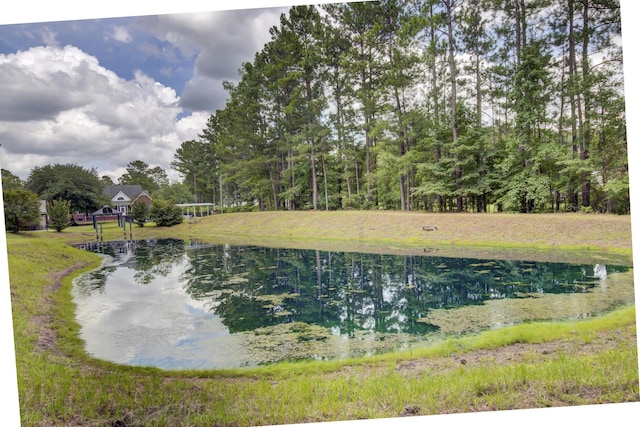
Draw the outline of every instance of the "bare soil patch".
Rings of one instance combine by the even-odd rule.
[[[60,289],[61,285],[62,279],[77,270],[84,268],[87,264],[80,264],[64,270],[50,272],[46,280],[51,284],[45,290],[40,297],[38,303],[41,308],[41,314],[31,318],[30,322],[33,328],[38,331],[38,338],[36,342],[35,348],[40,351],[49,351],[58,356],[62,355],[56,345],[57,339],[57,333],[54,327],[54,316],[55,304],[52,296]]]
[[[636,342],[636,326],[632,324],[622,328],[598,332],[597,336],[591,341],[586,343],[582,341],[553,341],[541,343],[529,344],[518,343],[494,349],[485,349],[466,352],[459,352],[448,357],[424,358],[399,362],[395,370],[407,375],[415,375],[422,374],[426,371],[442,372],[447,370],[456,369],[461,366],[474,367],[493,365],[505,365],[511,363],[521,363],[526,362],[537,363],[556,358],[562,354],[568,356],[586,356],[599,354],[626,344],[631,345]]]

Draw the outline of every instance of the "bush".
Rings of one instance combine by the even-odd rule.
[[[57,232],[60,232],[64,229],[68,227],[70,223],[70,202],[62,200],[57,200],[49,202],[46,207],[49,218],[49,222],[48,227],[53,229]]]
[[[157,226],[171,226],[182,223],[183,217],[181,208],[175,205],[175,201],[171,199],[167,200],[155,200],[150,210],[149,218],[156,223]]]
[[[145,223],[149,217],[150,211],[149,205],[142,200],[138,199],[132,205],[132,216],[135,223],[140,227],[144,227]]]
[[[3,192],[5,225],[7,231],[18,233],[21,231],[37,225],[41,217],[40,206],[40,201],[36,193],[26,190],[8,190]]]

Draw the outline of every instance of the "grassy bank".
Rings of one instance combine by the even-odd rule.
[[[432,244],[466,246],[501,246],[550,248],[619,249],[630,249],[630,218],[622,216],[608,216],[569,214],[564,215],[458,214],[444,214],[378,211],[344,211],[340,212],[269,212],[242,214],[227,214],[210,217],[201,222],[184,225],[185,232],[192,231],[196,233],[276,238],[306,238],[329,241],[356,240],[363,242],[416,245]],[[423,230],[424,225],[436,226],[437,230],[428,233]]]
[[[229,372],[163,372],[158,370],[124,367],[93,360],[83,352],[73,314],[70,273],[97,266],[98,256],[68,247],[67,243],[96,239],[92,229],[71,228],[62,233],[39,232],[7,237],[21,408],[23,425],[117,425],[135,426],[156,425],[220,425],[231,426],[277,424],[444,413],[633,401],[639,401],[635,311],[631,306],[594,319],[577,322],[533,323],[441,342],[407,352],[346,361],[289,363]],[[450,229],[446,219],[457,221],[456,236],[470,219],[462,215],[427,217],[419,214],[375,215],[377,227],[366,225],[371,240],[356,241],[363,231],[362,219],[339,219],[329,213],[294,215],[251,214],[222,215],[164,230],[153,227],[134,229],[134,237],[171,236],[210,239],[247,239],[253,230],[261,241],[278,241],[282,230],[297,230],[295,242],[303,246],[316,241],[331,244],[396,245],[402,250],[414,250],[425,242],[412,243],[417,225],[437,220],[438,231]],[[563,228],[581,220],[581,227],[610,230],[606,236],[581,237],[571,233],[556,241],[563,247],[630,253],[630,242],[623,238],[626,222],[618,217],[597,217],[599,225],[588,224],[586,216],[560,216]],[[499,242],[487,242],[488,234],[438,242],[444,245],[497,246]],[[371,238],[405,227],[413,231],[411,236],[391,235],[380,241]],[[121,229],[106,227],[105,238],[116,239],[123,237]],[[512,236],[505,242],[525,249],[528,243]],[[541,236],[531,241],[542,248],[554,246]],[[548,226],[557,219],[542,216],[535,220]],[[563,237],[563,231],[546,229],[548,233]],[[429,239],[445,239],[431,234]],[[512,223],[517,229],[525,225]]]
[[[214,243],[256,244],[267,246],[278,246],[371,252],[423,254],[427,252],[445,256],[451,255],[473,257],[486,255],[492,258],[555,261],[581,259],[588,262],[601,258],[631,263],[631,220],[629,216],[568,214],[538,214],[534,215],[451,213],[444,214],[378,211],[306,212],[263,212],[214,215],[168,228],[158,228],[151,225],[143,228],[133,227],[133,238],[162,237],[174,237],[205,240]],[[45,233],[46,237],[78,243],[97,238],[92,226],[67,228],[63,233]],[[123,239],[124,233],[112,223],[104,225],[104,240]],[[423,231],[423,225],[436,225],[437,231]]]

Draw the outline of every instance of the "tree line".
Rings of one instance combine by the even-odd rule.
[[[197,139],[182,142],[170,166],[182,175],[182,181],[170,182],[164,169],[134,159],[116,184],[139,184],[155,199],[176,203],[209,202],[224,210],[290,210],[387,209],[432,211],[599,212],[629,214],[629,186],[620,38],[620,6],[615,0],[383,0],[379,1],[292,7],[270,31],[270,39],[251,61],[240,65],[238,83],[224,82],[228,97],[225,107],[213,113]],[[111,178],[74,164],[35,167],[24,182],[7,170],[2,170],[3,191],[30,191],[19,196],[16,211],[39,200],[67,201],[69,210],[90,213],[108,203],[103,194],[103,186],[115,184]]]
[[[389,209],[439,211],[587,211],[629,213],[627,155],[620,38],[620,7],[615,0],[383,0],[379,1],[292,7],[270,31],[271,38],[251,61],[240,65],[238,83],[224,82],[228,95],[226,106],[212,114],[197,140],[184,141],[175,153],[173,164],[198,202],[222,203],[262,210]]]
[[[41,206],[42,200],[46,209],[48,227],[60,231],[72,224],[71,213],[77,212],[89,215],[112,202],[104,191],[105,186],[116,185],[112,179],[106,175],[100,176],[95,168],[88,169],[76,164],[51,164],[33,168],[25,182],[8,169],[2,169],[2,185],[4,206],[5,228],[15,233],[38,226],[42,216]],[[138,226],[144,226],[148,219],[158,226],[171,226],[182,222],[182,209],[174,205],[191,201],[193,197],[182,183],[171,183],[167,177],[166,171],[158,166],[152,167],[140,160],[134,160],[127,165],[125,173],[117,180],[117,185],[139,185],[155,199],[151,208],[145,202],[137,201],[132,204],[130,215]]]

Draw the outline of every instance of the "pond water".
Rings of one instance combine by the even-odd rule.
[[[443,335],[465,333],[527,321],[586,317],[634,301],[632,271],[628,266],[595,264],[591,265],[457,258],[423,255],[391,255],[205,244],[174,239],[82,245],[87,249],[106,254],[103,266],[76,279],[73,292],[77,308],[76,315],[88,353],[98,358],[128,365],[153,366],[165,369],[207,369],[249,366],[285,360],[344,358],[418,346]]]

